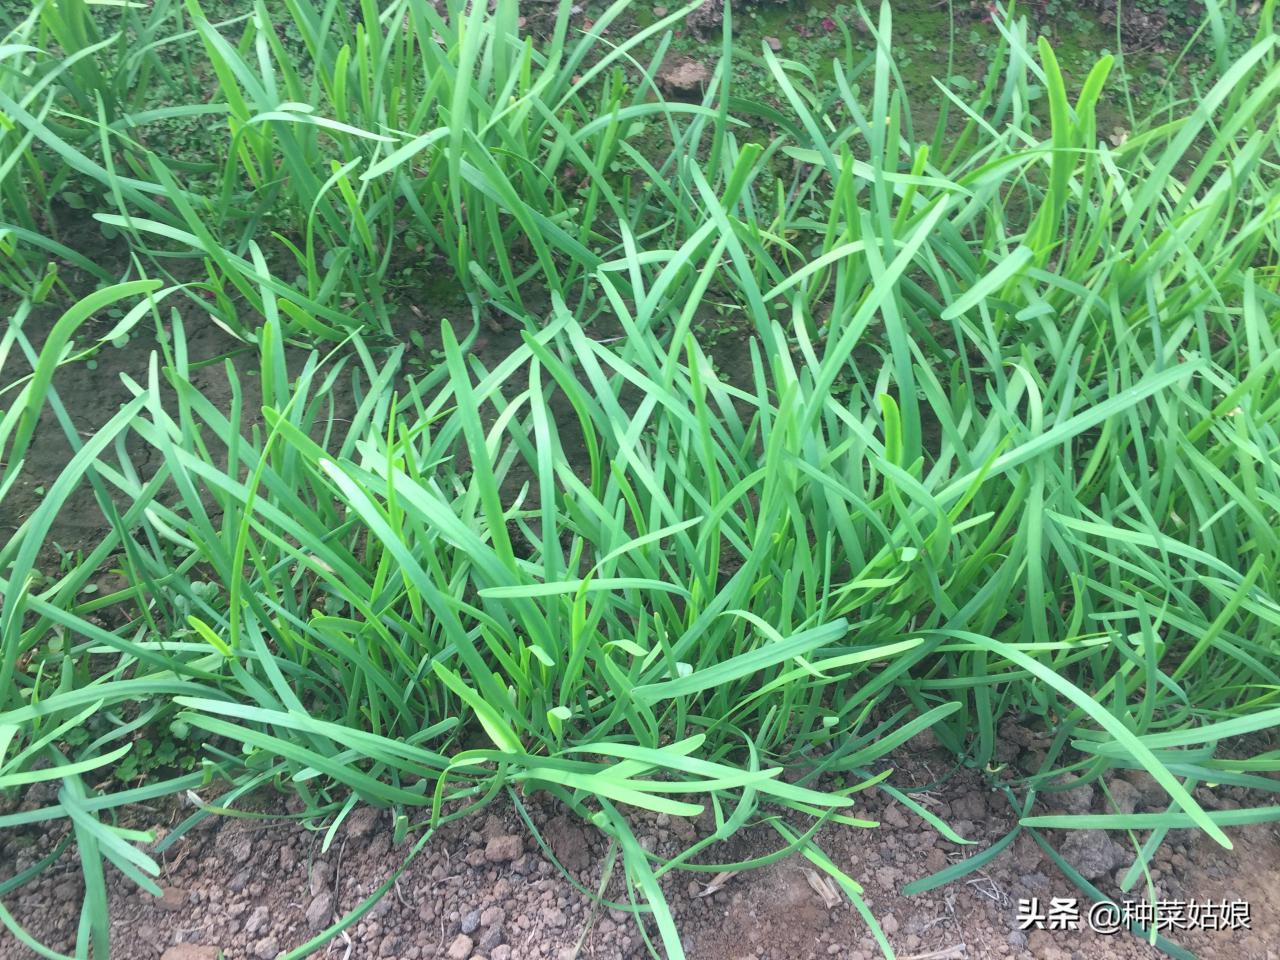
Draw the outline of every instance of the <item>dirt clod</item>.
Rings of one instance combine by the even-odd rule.
[[[1162,809],[1168,802],[1168,794],[1158,783],[1153,776],[1144,770],[1123,770],[1120,775],[1137,789],[1139,795],[1138,810],[1153,810]]]
[[[908,822],[900,806],[895,803],[886,808],[881,817],[881,822],[886,825],[898,829],[902,829],[908,826]]]
[[[1069,813],[1078,815],[1088,813],[1093,803],[1094,789],[1092,785],[1087,783],[1077,785],[1068,789],[1045,795],[1050,804]],[[1060,782],[1066,782],[1071,778],[1061,777]]]
[[[1134,813],[1141,798],[1138,789],[1133,784],[1126,780],[1117,778],[1108,785],[1111,801],[1116,812],[1127,815]]]
[[[155,901],[157,908],[169,912],[176,912],[184,908],[187,902],[187,896],[184,890],[173,887],[165,887],[162,891],[162,896]]]
[[[720,27],[724,19],[724,0],[705,0],[701,5],[689,13],[685,22],[691,33],[701,40],[705,40],[711,32]]]
[[[490,952],[505,942],[505,932],[504,925],[500,922],[482,929],[477,945],[481,951]]]
[[[252,856],[253,850],[252,840],[247,836],[243,836],[234,842],[229,851],[231,859],[235,864],[243,864],[249,861]]]
[[[334,902],[334,897],[332,893],[325,891],[314,896],[305,913],[305,919],[309,928],[317,931],[323,929],[329,922],[333,912]]]
[[[1071,832],[1061,846],[1060,852],[1086,879],[1093,880],[1108,874],[1123,863],[1126,858],[1125,851],[1102,830],[1081,830]]]
[[[522,852],[522,840],[520,836],[511,834],[490,838],[484,849],[484,860],[493,863],[503,863],[513,861],[520,857]]]
[[[270,917],[269,909],[264,905],[260,905],[253,910],[248,919],[245,925],[245,932],[248,934],[254,934],[266,929],[269,923]]]
[[[346,826],[347,836],[352,839],[361,839],[366,838],[373,834],[378,822],[379,812],[376,808],[362,807],[352,812],[347,819]]]
[[[689,57],[676,55],[667,57],[656,73],[655,79],[660,89],[669,96],[680,98],[697,98],[703,93],[712,76],[711,71],[706,64]]]
[[[587,833],[583,825],[564,815],[555,818],[548,824],[544,834],[554,856],[566,869],[575,872],[585,869],[591,860]]]
[[[161,960],[218,960],[220,953],[219,947],[214,946],[184,943],[171,946],[165,950],[161,956]]]

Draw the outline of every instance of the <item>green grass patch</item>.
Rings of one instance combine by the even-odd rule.
[[[682,9],[627,34],[605,34],[631,11],[618,2],[585,21],[562,3],[535,44],[509,5],[361,4],[259,3],[233,23],[214,24],[194,0],[91,19],[79,3],[39,6],[2,50],[7,167],[0,170],[11,285],[25,296],[0,339],[0,359],[31,372],[12,383],[0,425],[0,498],[14,491],[39,423],[64,430],[70,460],[0,552],[0,791],[58,781],[57,803],[0,817],[0,827],[69,822],[89,891],[79,949],[107,956],[105,863],[150,890],[157,865],[112,818],[126,804],[216,784],[224,807],[262,786],[297,792],[310,816],[338,823],[360,802],[391,809],[401,842],[517,790],[550,792],[617,842],[638,916],[673,958],[683,951],[657,881],[670,870],[724,870],[709,845],[764,821],[862,906],[857,886],[812,841],[820,823],[867,826],[849,815],[857,791],[896,788],[877,771],[894,749],[925,728],[1008,795],[1025,830],[1106,828],[1134,842],[1134,884],[1169,829],[1193,827],[1229,846],[1223,827],[1275,817],[1273,804],[1224,814],[1193,799],[1199,783],[1276,790],[1274,753],[1250,754],[1247,736],[1276,727],[1280,481],[1277,316],[1277,66],[1272,4],[1246,50],[1220,45],[1210,82],[1113,139],[1098,124],[1099,103],[1126,77],[1123,60],[1105,56],[1074,81],[1023,19],[1001,19],[989,66],[969,90],[936,83],[929,129],[914,123],[888,4],[822,76],[767,44],[747,53],[773,86],[738,95],[730,10],[719,60],[699,103],[664,99],[655,77]],[[46,230],[56,195],[74,179],[100,191],[95,217],[128,246],[131,280],[104,280],[38,339],[29,325],[33,302],[63,295],[41,258],[76,262]],[[115,335],[153,323],[160,345],[147,371],[124,374],[132,399],[87,439],[55,390],[54,371],[82,360],[87,319],[119,302]],[[173,70],[169,45],[208,65],[216,94],[169,107],[165,117],[226,123],[225,151],[182,167],[147,145],[120,78]],[[407,345],[383,350],[404,269],[428,286],[441,271],[470,297],[475,326],[442,325],[438,363],[411,364]],[[1035,797],[1119,767],[1146,769],[1170,796],[1163,814],[1043,815]],[[632,808],[714,816],[715,836],[667,862],[640,848],[627,823]],[[209,315],[247,348],[226,366],[231,401],[219,404],[194,386],[188,336]],[[86,488],[101,512],[101,541],[56,572],[45,561],[58,511]],[[1003,718],[1033,723],[1054,737],[1039,770],[1008,770],[997,756]],[[513,319],[520,339],[496,362],[474,348],[494,312]],[[135,756],[144,731],[163,731],[165,770]],[[105,567],[124,585],[103,596],[84,588]],[[112,773],[131,762],[142,783],[112,793]],[[744,330],[731,354],[700,333]],[[922,889],[981,866],[981,857],[915,885]],[[261,409],[243,402],[255,377]]]

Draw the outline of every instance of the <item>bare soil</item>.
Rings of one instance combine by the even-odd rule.
[[[539,835],[529,832],[509,799],[497,801],[482,815],[442,827],[372,910],[313,957],[496,960],[642,957],[648,952],[636,918],[585,893],[603,890],[616,904],[628,902],[619,867],[609,872],[608,838],[542,796],[522,800]],[[898,752],[893,779],[900,789],[945,778],[944,785],[912,795],[976,845],[963,847],[947,841],[910,810],[878,793],[864,795],[855,814],[880,822],[876,830],[829,825],[817,835],[818,844],[838,867],[857,880],[900,959],[1034,958],[1038,960],[1136,960],[1164,955],[1129,934],[1018,929],[1018,899],[1075,897],[1080,894],[1025,833],[987,866],[961,880],[918,896],[903,896],[902,886],[985,848],[1009,832],[1014,820],[1008,802],[969,769],[946,776],[950,760],[925,737]],[[325,825],[292,819],[286,797],[258,799],[279,817],[266,819],[209,818],[164,852],[161,900],[114,878],[111,903],[113,955],[121,960],[230,960],[270,960],[298,946],[368,897],[404,861],[414,837],[396,846],[388,817],[371,807],[353,810],[326,852]],[[730,876],[672,871],[662,881],[690,960],[870,960],[881,955],[859,913],[803,857],[791,856],[768,866]],[[1190,831],[1174,831],[1156,861],[1156,896],[1170,900],[1248,900],[1251,906],[1251,930],[1173,933],[1171,938],[1200,958],[1280,959],[1280,837],[1270,824],[1231,829],[1235,851],[1224,851]],[[5,904],[30,931],[56,950],[73,951],[82,885],[72,850],[52,869]],[[669,857],[711,830],[711,822],[635,812],[633,827],[643,847]],[[1101,835],[1070,841],[1051,832],[1048,839],[1086,871],[1106,894],[1123,901],[1115,881],[1133,857],[1099,861]],[[761,823],[708,853],[700,862],[730,862],[760,856],[780,847],[776,832]],[[28,865],[57,842],[57,836],[14,832],[0,839],[5,874]],[[169,810],[133,808],[129,818],[151,824],[160,837],[192,811],[174,806]],[[1044,805],[1055,810],[1102,810],[1101,792],[1082,787]],[[1129,777],[1136,810],[1158,808],[1159,792],[1140,776]],[[0,934],[0,960],[34,957],[7,934]],[[1208,799],[1224,808],[1240,802],[1229,790]],[[37,806],[48,799],[30,794],[23,805]]]

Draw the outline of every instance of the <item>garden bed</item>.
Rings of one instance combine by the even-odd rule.
[[[315,956],[509,960],[526,957],[856,958],[1277,957],[1280,565],[1280,290],[1279,85],[1273,3],[1223,11],[1155,3],[1134,11],[907,2],[867,12],[832,3],[722,5],[261,2],[255,4],[37,5],[0,46],[0,403],[0,955],[202,960]],[[1248,927],[1117,931],[1037,929],[1018,916],[1064,900],[1249,906]]]

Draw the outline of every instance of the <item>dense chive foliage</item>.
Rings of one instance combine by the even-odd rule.
[[[220,808],[265,785],[289,789],[335,827],[358,802],[390,808],[404,842],[518,787],[553,793],[617,843],[637,919],[672,958],[683,954],[658,882],[670,870],[724,870],[712,844],[758,822],[833,876],[892,955],[855,882],[822,854],[813,834],[824,822],[873,827],[848,815],[854,793],[875,788],[914,803],[880,772],[887,754],[924,729],[1003,789],[1025,829],[1106,827],[1134,844],[1133,887],[1171,828],[1194,827],[1229,845],[1222,827],[1275,817],[1278,807],[1207,811],[1191,793],[1205,783],[1275,790],[1280,758],[1239,740],[1279,723],[1280,483],[1278,67],[1270,1],[1252,47],[1219,59],[1215,81],[1113,140],[1098,135],[1100,98],[1128,81],[1110,56],[1070,89],[1050,46],[1010,16],[983,87],[965,99],[938,85],[935,127],[921,130],[899,88],[889,5],[822,84],[770,50],[736,50],[728,11],[722,55],[699,104],[665,100],[654,78],[682,9],[628,32],[629,3],[614,3],[585,27],[562,2],[536,43],[512,6],[277,0],[212,24],[196,0],[96,11],[77,1],[37,4],[0,47],[0,276],[19,300],[0,339],[0,359],[30,372],[9,386],[0,425],[0,499],[16,488],[42,412],[51,410],[74,455],[0,553],[0,791],[55,781],[57,803],[0,816],[0,828],[67,820],[87,881],[80,950],[107,956],[106,862],[155,893],[156,861],[112,818],[123,805],[195,789]],[[125,379],[133,399],[86,439],[52,384],[57,368],[83,361],[89,319],[111,308],[119,319],[104,341],[152,322],[163,335],[146,377]],[[408,346],[383,349],[409,285],[445,270],[471,298],[474,325],[442,323],[437,364],[411,367]],[[1116,768],[1147,769],[1170,797],[1162,814],[1046,815],[1034,799]],[[642,850],[627,822],[633,807],[689,816],[711,808],[717,832],[671,862]],[[228,368],[230,408],[194,387],[187,337],[200,322],[217,322],[247,345]],[[101,543],[58,571],[46,562],[56,515],[83,488],[101,509]],[[104,789],[141,734],[172,736],[199,767]],[[1043,725],[1055,738],[1040,770],[1008,770],[996,759],[1001,719]],[[495,311],[523,332],[491,367],[471,347]],[[743,55],[765,64],[776,85],[768,99],[738,96],[730,65]],[[88,214],[128,248],[127,264],[75,246]],[[176,122],[209,126],[206,156],[178,155],[157,132]],[[62,317],[32,345],[31,311],[62,299]],[[923,890],[981,866],[987,851],[912,886]],[[106,596],[84,590],[107,567],[126,585]],[[728,354],[704,334],[745,329]],[[75,270],[97,289],[69,299]],[[46,865],[0,881],[7,894]],[[0,919],[23,943],[32,941],[1,906]],[[262,408],[242,402],[252,376]]]

